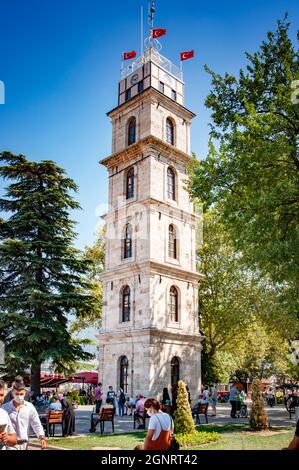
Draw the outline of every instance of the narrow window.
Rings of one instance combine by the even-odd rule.
[[[121,356],[120,361],[120,387],[126,394],[128,391],[128,369],[129,365],[128,358],[125,356]]]
[[[171,90],[171,96],[174,101],[176,101],[177,95],[175,90]]]
[[[142,92],[144,88],[143,80],[142,82],[141,80],[138,84],[138,93]]]
[[[126,322],[130,321],[130,290],[129,286],[125,286],[122,293],[122,322]]]
[[[163,93],[164,93],[164,83],[162,82],[160,82],[159,87],[160,92]]]
[[[175,174],[172,168],[168,167],[167,172],[167,195],[168,199],[175,200]]]
[[[134,197],[134,168],[132,167],[128,170],[126,178],[126,199],[130,199],[130,198]]]
[[[166,140],[168,144],[174,145],[174,127],[173,123],[171,119],[167,118],[166,121]]]
[[[173,322],[178,322],[178,294],[177,290],[173,285],[170,290],[170,299],[169,308],[170,320]]]
[[[169,229],[168,248],[168,253],[169,257],[176,259],[177,257],[177,248],[176,231],[173,226],[174,225],[169,225]]]
[[[137,118],[133,117],[129,120],[128,127],[128,145],[131,145],[135,143],[136,141],[136,119]]]
[[[125,231],[124,246],[124,258],[128,258],[132,257],[132,228],[130,224],[127,224],[126,227]]]
[[[131,97],[131,89],[127,89],[126,92],[125,97],[127,102]]]

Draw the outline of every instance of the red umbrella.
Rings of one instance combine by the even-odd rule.
[[[97,384],[98,382],[98,372],[92,371],[83,371],[75,374],[74,374],[72,382],[75,383],[84,383]]]
[[[65,383],[71,381],[70,377],[66,377],[62,374],[55,374],[45,373],[41,372],[40,379],[40,385],[42,388],[45,387],[57,387],[63,383]]]

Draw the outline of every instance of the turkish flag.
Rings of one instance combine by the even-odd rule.
[[[180,55],[180,60],[182,61],[187,59],[195,57],[194,56],[194,50],[190,50],[192,51],[181,52]]]
[[[154,39],[162,36],[166,34],[166,29],[162,28],[156,28],[158,29],[153,29],[152,32],[152,38]]]
[[[128,52],[124,52],[123,55],[123,60],[126,60],[131,59],[136,57],[136,51],[132,51]]]

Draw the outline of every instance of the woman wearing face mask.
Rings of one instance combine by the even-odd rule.
[[[171,443],[171,435],[173,426],[172,419],[169,414],[165,413],[161,411],[159,402],[155,399],[150,398],[145,401],[144,407],[150,417],[147,434],[146,438],[144,442],[144,450],[169,450]]]

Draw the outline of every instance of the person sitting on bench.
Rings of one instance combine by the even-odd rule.
[[[94,432],[96,431],[96,427],[99,421],[101,414],[102,410],[107,409],[115,408],[113,404],[112,405],[112,400],[109,398],[106,399],[106,404],[102,406],[99,412],[99,414],[93,413],[91,417],[91,425],[90,432]]]

